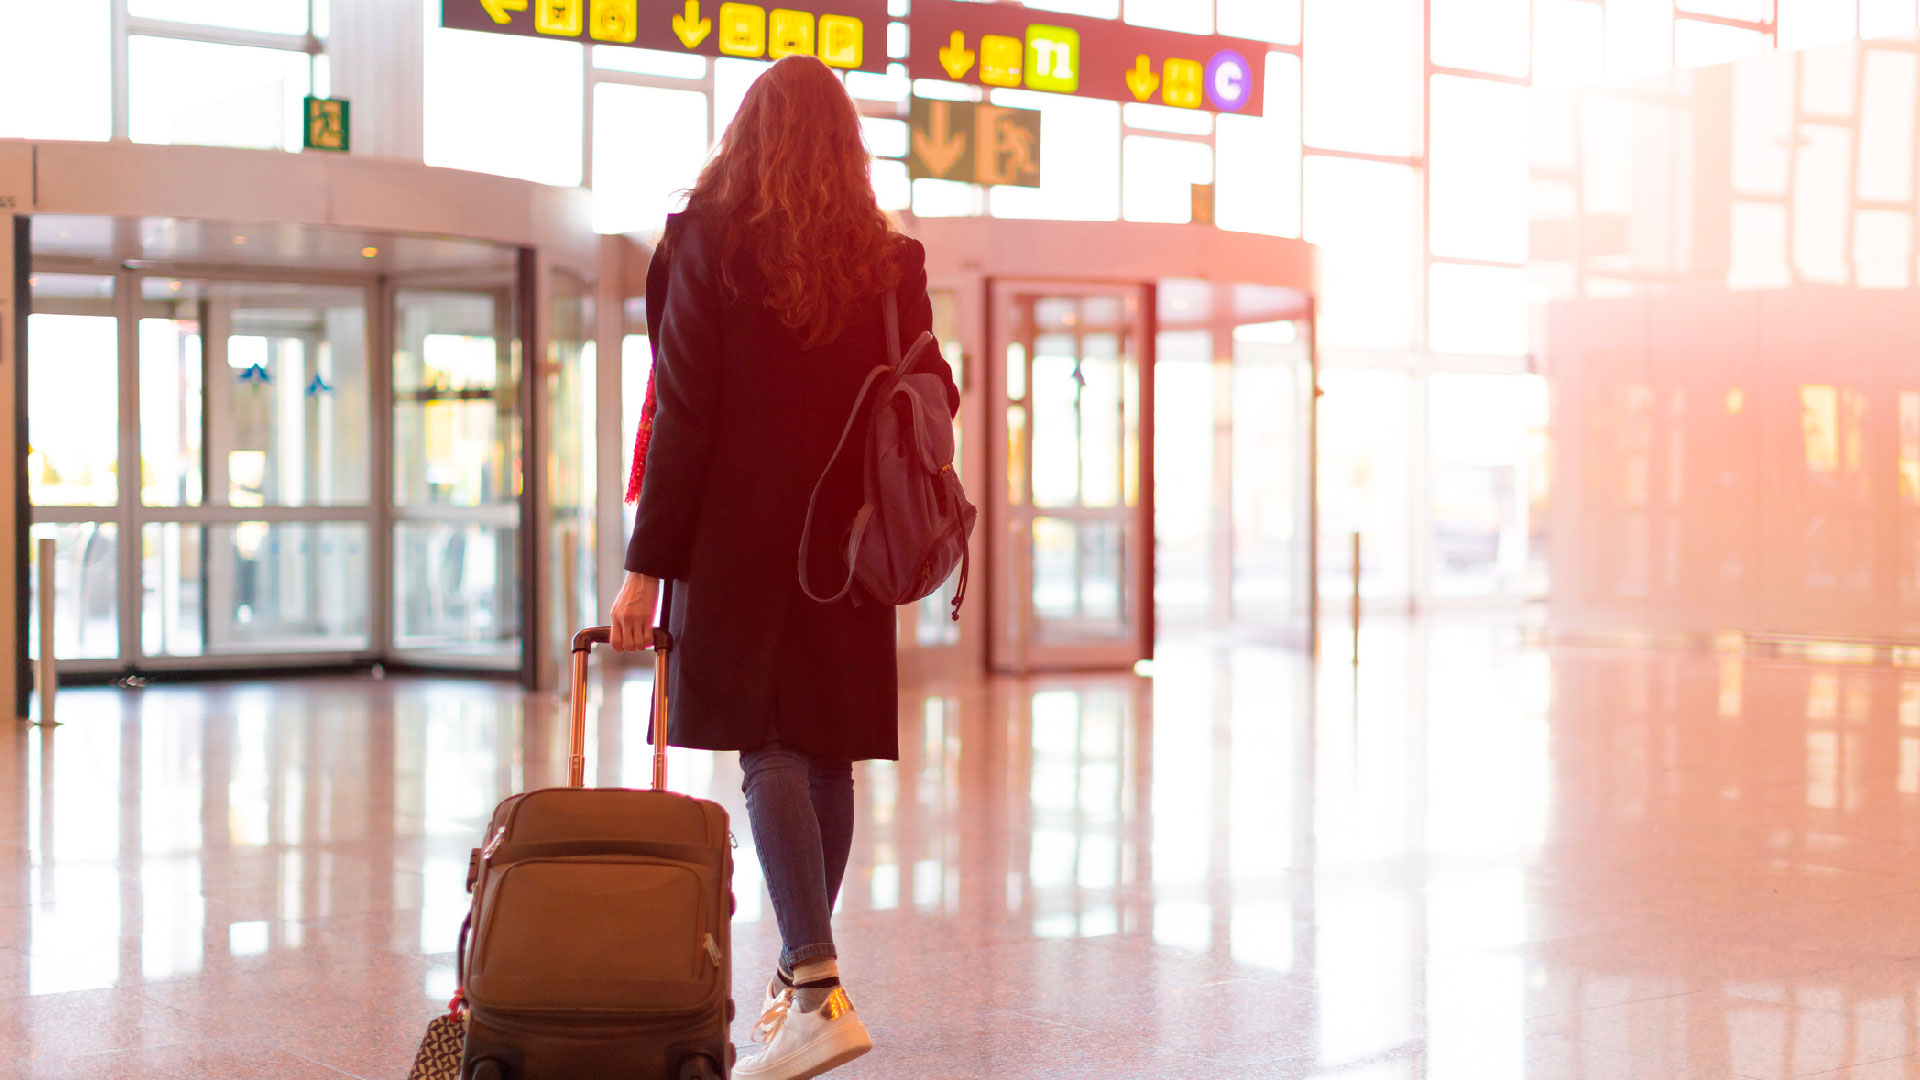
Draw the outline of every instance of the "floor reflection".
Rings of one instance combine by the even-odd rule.
[[[1081,677],[927,686],[902,697],[902,760],[858,767],[859,829],[837,921],[849,982],[881,1043],[851,1076],[1646,1077],[1920,1076],[1920,672],[1871,653],[1789,665],[1722,653],[1536,648],[1498,625],[1446,622],[1372,628],[1357,672],[1342,659],[1317,672],[1289,651],[1201,642],[1167,642],[1150,677]],[[468,851],[498,798],[564,776],[559,702],[483,681],[338,680],[68,692],[57,732],[20,728],[0,753],[0,1056],[21,1076],[405,1076],[421,1025],[450,994]],[[645,783],[648,671],[601,671],[591,686],[588,773],[600,784]],[[740,826],[736,981],[757,987],[777,945],[748,831]],[[735,757],[673,751],[674,786],[719,800],[744,823]]]

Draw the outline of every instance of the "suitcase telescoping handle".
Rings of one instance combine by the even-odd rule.
[[[570,748],[569,787],[584,788],[587,678],[589,656],[595,644],[608,644],[612,629],[606,625],[579,630],[572,641],[572,693],[570,699]],[[667,778],[666,734],[668,730],[668,704],[667,693],[668,657],[672,647],[672,637],[667,629],[673,601],[673,581],[663,582],[663,597],[659,623],[652,632],[656,666],[653,708],[653,765],[652,786],[653,790],[665,790]]]

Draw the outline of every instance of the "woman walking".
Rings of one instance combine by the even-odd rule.
[[[766,1047],[734,1070],[742,1080],[804,1080],[846,1063],[871,1049],[871,1040],[840,983],[830,916],[847,863],[854,823],[852,761],[898,757],[895,609],[855,597],[825,605],[807,598],[799,582],[796,557],[806,557],[813,580],[841,580],[847,571],[836,532],[806,554],[798,551],[810,493],[829,460],[867,372],[889,360],[882,297],[897,297],[902,349],[932,325],[922,247],[893,231],[873,195],[857,109],[834,74],[814,57],[789,57],[774,65],[754,84],[681,213],[671,218],[646,283],[656,402],[624,584],[611,610],[612,645],[627,652],[648,646],[660,579],[673,579],[670,745],[740,752],[748,814],[783,942],[753,1036]],[[860,460],[850,454],[824,489],[816,519],[838,531],[861,504]],[[960,401],[949,368],[932,353],[952,412]]]

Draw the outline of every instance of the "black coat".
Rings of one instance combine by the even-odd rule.
[[[799,543],[809,497],[837,442],[865,375],[887,359],[881,297],[860,303],[836,341],[806,350],[765,303],[766,290],[749,236],[732,259],[737,296],[721,279],[718,227],[689,214],[670,219],[667,242],[649,269],[647,292],[657,408],[627,569],[676,582],[670,628],[676,638],[670,661],[670,745],[717,750],[756,750],[776,733],[782,745],[824,759],[898,758],[898,705],[895,608],[852,598],[826,606],[807,598],[798,584]],[[860,503],[858,445],[842,456],[819,513],[810,568],[816,590],[831,593],[845,576],[845,560],[832,552]],[[932,326],[923,247],[902,237],[899,301],[903,347]],[[945,361],[936,359],[955,411],[960,399]]]

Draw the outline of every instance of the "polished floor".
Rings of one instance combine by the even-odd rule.
[[[1168,643],[1150,677],[1066,678],[933,688],[903,700],[905,759],[857,772],[861,822],[838,922],[847,981],[878,1046],[836,1076],[855,1078],[1243,1077],[1462,1080],[1779,1077],[1920,1078],[1920,668],[1764,664],[1708,653],[1534,647],[1497,625],[1431,623],[1372,632],[1358,675],[1338,656],[1314,672],[1294,653],[1225,644]],[[557,703],[492,683],[387,678],[68,691],[54,733],[21,727],[0,745],[0,1077],[404,1078],[423,1027],[450,996],[468,850],[497,798],[563,775]],[[601,783],[645,783],[647,671],[595,678],[590,772]],[[772,921],[742,826],[735,982],[750,1003],[776,951]],[[741,808],[735,759],[675,752],[675,784]]]

